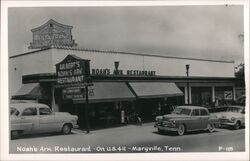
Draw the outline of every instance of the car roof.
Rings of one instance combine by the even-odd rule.
[[[194,109],[207,109],[207,108],[199,106],[186,105],[184,106],[178,106],[176,107],[181,108]]]
[[[12,103],[11,102],[10,107],[13,107],[17,109],[22,110],[28,107],[49,107],[45,104],[37,103]]]

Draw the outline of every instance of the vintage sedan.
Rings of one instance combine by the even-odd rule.
[[[227,106],[227,111],[223,112],[215,113],[217,117],[218,117],[220,121],[220,125],[223,126],[233,127],[236,130],[243,126],[245,126],[245,107],[243,106],[229,106],[228,108]]]
[[[17,138],[22,134],[47,133],[50,132],[61,132],[64,134],[68,134],[70,133],[72,128],[78,128],[77,122],[78,118],[78,116],[72,115],[68,113],[64,112],[52,112],[48,106],[44,104],[36,103],[14,103],[10,104],[10,126],[11,138],[15,139],[16,138]]]
[[[207,108],[196,106],[177,106],[171,114],[169,114],[161,116],[157,116],[156,119],[155,126],[158,130],[159,133],[162,133],[166,131],[172,131],[177,132],[178,135],[184,135],[185,132],[199,130],[208,130],[209,132],[213,132],[215,128],[215,127],[219,125],[219,121],[217,117],[214,115],[210,115],[209,110],[208,112]]]

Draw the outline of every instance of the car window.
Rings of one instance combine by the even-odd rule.
[[[35,108],[30,107],[32,108],[27,108],[23,111],[22,116],[30,116],[37,115],[37,109]]]
[[[10,115],[13,115],[18,116],[20,112],[15,108],[11,107],[10,111]]]
[[[228,107],[227,111],[230,112],[234,112],[238,113],[241,112],[241,108],[233,107]]]
[[[51,114],[51,110],[48,108],[39,108],[39,114],[42,115],[50,115]]]
[[[191,110],[186,108],[175,108],[173,112],[172,111],[173,114],[184,115],[190,115]]]
[[[192,112],[192,116],[199,116],[199,110],[198,109],[194,109]]]
[[[200,111],[200,115],[204,116],[208,115],[208,113],[205,109],[201,109]]]

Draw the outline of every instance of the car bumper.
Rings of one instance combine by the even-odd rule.
[[[178,129],[174,127],[158,126],[155,127],[159,129],[159,130],[170,131],[178,131]]]
[[[223,122],[225,123],[220,123],[221,126],[235,126],[235,123],[226,122],[228,123]]]

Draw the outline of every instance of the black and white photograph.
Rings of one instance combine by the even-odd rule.
[[[80,3],[76,2],[69,3],[63,2],[54,3],[44,2],[9,3],[5,2],[3,6],[1,24],[4,33],[1,37],[2,50],[1,55],[1,117],[1,141],[1,151],[6,160],[17,160],[28,157],[24,160],[35,160],[40,155],[45,156],[44,160],[51,160],[51,156],[60,156],[62,160],[69,160],[79,156],[78,160],[87,160],[96,155],[96,160],[102,160],[99,156],[108,155],[110,160],[126,160],[127,155],[131,159],[147,160],[155,158],[155,160],[176,160],[181,159],[190,160],[235,160],[237,155],[239,160],[249,160],[249,98],[248,65],[249,39],[249,33],[246,28],[249,24],[249,9],[245,0],[240,3],[221,1],[217,3],[169,3],[165,2],[157,3],[147,1],[120,3],[114,3],[102,1]],[[64,158],[61,154],[68,154]]]

